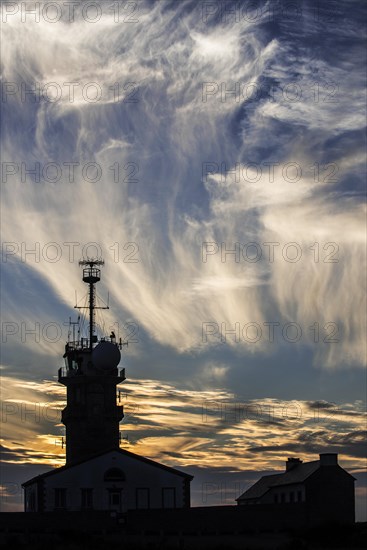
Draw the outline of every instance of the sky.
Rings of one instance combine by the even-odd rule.
[[[365,3],[361,1],[295,2],[174,0],[76,2],[1,2],[1,235],[1,274],[2,511],[23,510],[21,483],[65,462],[64,427],[60,421],[66,390],[56,381],[71,320],[75,320],[86,293],[78,260],[101,256],[105,262],[98,287],[99,305],[110,304],[97,320],[100,337],[112,331],[130,344],[123,349],[120,366],[125,367],[127,380],[119,386],[119,399],[126,413],[121,426],[121,447],[192,474],[192,505],[229,504],[264,473],[283,470],[288,455],[315,461],[322,452],[339,453],[339,463],[356,478],[357,521],[366,520],[366,342],[365,84]]]

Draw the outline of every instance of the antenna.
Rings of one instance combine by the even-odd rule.
[[[95,304],[95,284],[100,281],[100,276],[101,272],[98,266],[103,266],[105,262],[101,259],[97,259],[89,258],[88,259],[79,261],[79,266],[83,266],[83,275],[82,280],[89,285],[89,348],[91,352],[93,348],[94,333],[95,323],[95,314],[94,316],[95,309],[109,309],[105,307],[97,307]]]
[[[66,441],[64,436],[61,436],[56,439],[55,440],[55,446],[57,446],[61,445],[62,450],[65,446],[66,448]],[[59,442],[60,440],[60,444]]]
[[[80,315],[79,314],[77,321],[71,321],[71,317],[69,317],[69,324],[68,341],[70,342],[71,331],[70,328],[72,326],[73,339],[72,340],[73,344],[75,345],[76,340],[75,335],[75,329],[77,325],[78,327],[78,335],[80,331],[79,323],[80,319]]]

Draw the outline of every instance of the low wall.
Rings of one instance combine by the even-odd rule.
[[[0,513],[0,532],[62,532],[75,530],[89,532],[113,531],[122,530],[131,534],[177,534],[198,535],[232,534],[275,531],[280,531],[303,527],[307,524],[307,516],[305,507],[301,503],[297,506],[287,505],[276,507],[270,505],[197,507],[185,509],[143,510],[132,510],[123,515],[106,512],[70,512],[28,513]]]

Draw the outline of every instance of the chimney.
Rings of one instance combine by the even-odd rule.
[[[302,464],[302,460],[301,459],[292,457],[293,458],[288,458],[286,464],[286,471],[289,471]]]
[[[324,453],[319,455],[320,459],[320,466],[327,466],[338,465],[338,461],[337,459],[338,455],[335,453]]]

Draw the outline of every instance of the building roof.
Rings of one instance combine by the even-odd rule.
[[[235,500],[237,501],[261,498],[265,493],[273,487],[302,483],[315,472],[320,468],[320,460],[310,461],[312,462],[300,463],[289,470],[281,473],[263,476],[253,485]],[[350,474],[344,470],[345,473]]]
[[[300,483],[304,481],[319,468],[320,464],[319,460],[309,462],[305,463],[301,463],[290,470],[282,473],[277,480],[276,479],[270,486],[286,485],[296,483]]]
[[[183,477],[191,481],[193,478],[193,476],[181,471],[171,467],[162,464],[152,460],[123,449],[118,449],[114,448],[96,454],[91,456],[84,460],[76,461],[72,463],[52,470],[39,475],[23,483],[21,487],[24,487],[46,477],[51,476],[70,469],[81,464],[88,462],[106,454],[113,452],[116,452],[122,455],[144,462],[149,465],[154,466],[169,472],[176,475]]]
[[[253,485],[239,497],[235,500],[250,499],[256,499],[261,497],[268,491],[271,484],[278,478],[282,476],[282,474],[273,474],[264,476],[263,476]]]

